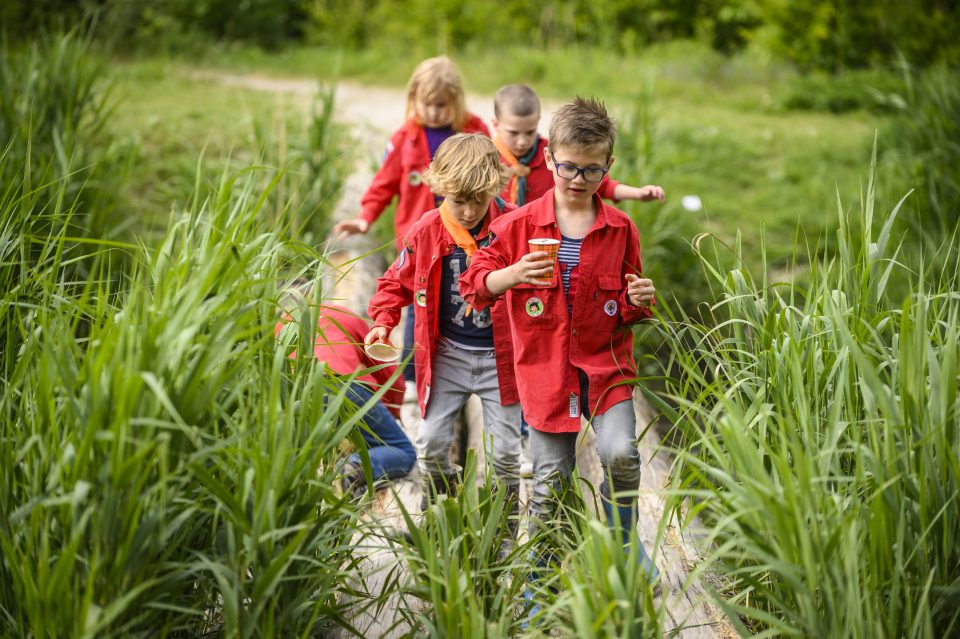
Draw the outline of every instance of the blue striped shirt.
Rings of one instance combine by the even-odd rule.
[[[572,300],[569,299],[570,279],[572,269],[578,265],[580,260],[580,252],[583,239],[577,239],[571,238],[561,235],[561,243],[558,252],[558,261],[561,265],[561,278],[565,295],[567,298],[569,312],[572,308]]]

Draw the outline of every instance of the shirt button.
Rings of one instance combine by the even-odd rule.
[[[572,330],[572,334],[575,335],[577,334],[577,330],[575,328]]]

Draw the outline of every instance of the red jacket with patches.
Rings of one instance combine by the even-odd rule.
[[[385,385],[391,384],[381,400],[395,417],[399,420],[405,387],[402,376],[398,375],[391,381],[397,366],[383,364],[369,358],[363,349],[364,339],[370,329],[368,322],[346,308],[333,305],[322,305],[319,310],[317,333],[314,346],[314,354],[317,360],[325,362],[333,373],[346,376],[362,370],[373,369],[368,373],[358,376],[357,380],[366,383],[371,390],[375,392]],[[275,327],[275,335],[279,336],[282,329],[293,320],[286,315]]]
[[[589,383],[588,405],[592,414],[602,414],[614,404],[631,398],[630,380],[636,376],[637,367],[632,353],[633,335],[627,325],[652,315],[651,311],[628,304],[625,274],[641,272],[639,233],[627,215],[595,196],[597,219],[582,243],[579,266],[574,270],[571,284],[572,310],[569,314],[558,268],[549,287],[521,284],[507,291],[498,305],[506,305],[513,336],[514,362],[520,399],[526,421],[534,428],[550,433],[577,432],[580,428],[580,389],[577,368],[586,373]],[[497,220],[490,228],[495,237],[489,246],[479,250],[459,282],[462,296],[477,309],[498,300],[485,286],[487,274],[513,264],[528,252],[527,239],[540,237],[560,239],[554,211],[553,192]]]
[[[391,329],[399,323],[402,309],[415,301],[414,336],[414,361],[420,409],[424,416],[428,405],[432,376],[432,357],[440,337],[438,317],[443,258],[458,248],[441,221],[438,208],[425,214],[411,229],[404,240],[404,246],[395,262],[378,281],[377,290],[369,304],[368,313],[376,325]],[[513,350],[507,313],[503,304],[495,304],[492,309],[493,335],[501,403],[508,406],[519,401],[513,366]],[[501,211],[495,200],[490,203],[488,212],[491,222],[503,214],[516,208],[508,203]]]
[[[547,138],[539,137],[537,150],[529,166],[531,172],[527,177],[526,200],[524,204],[528,204],[541,197],[548,191],[554,188],[553,174],[547,166],[543,151],[548,145]],[[615,201],[613,194],[615,187],[621,183],[612,179],[607,174],[601,183],[598,193],[602,198]],[[506,202],[511,202],[510,197],[514,176],[500,195]],[[509,165],[505,158],[501,157],[503,163]],[[519,205],[520,203],[512,202]]]
[[[361,199],[361,213],[359,217],[371,225],[383,212],[395,196],[399,196],[395,217],[395,241],[398,250],[402,249],[403,239],[411,227],[425,212],[436,208],[435,197],[427,185],[422,182],[422,174],[432,160],[424,128],[411,119],[391,136],[383,163]],[[470,114],[462,132],[489,135],[489,130],[479,117]]]

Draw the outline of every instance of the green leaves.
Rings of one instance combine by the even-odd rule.
[[[678,409],[666,413],[687,438],[677,453],[679,491],[673,505],[692,499],[714,544],[712,567],[728,581],[729,594],[714,593],[720,605],[746,623],[742,631],[789,635],[847,637],[874,636],[934,637],[960,625],[955,593],[960,555],[952,539],[960,493],[958,385],[956,328],[960,312],[957,271],[930,273],[922,261],[908,262],[893,239],[894,221],[903,204],[902,199],[880,223],[873,220],[874,184],[872,176],[858,215],[849,214],[839,205],[838,257],[831,262],[811,256],[810,285],[758,286],[741,269],[725,269],[717,259],[706,268],[723,288],[724,297],[712,310],[714,327],[682,323],[668,324],[672,360],[682,372],[667,383]],[[960,247],[953,236],[940,260],[955,264]]]

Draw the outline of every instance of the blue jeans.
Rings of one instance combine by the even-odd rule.
[[[367,445],[373,480],[396,479],[405,476],[411,471],[416,461],[416,450],[399,423],[390,412],[382,401],[377,401],[366,414],[363,420],[369,429],[361,429],[361,435]],[[347,387],[346,396],[359,407],[368,402],[374,393],[361,383],[353,382]],[[353,453],[348,459],[360,465],[361,460],[359,454]]]

